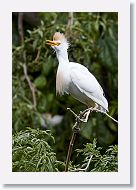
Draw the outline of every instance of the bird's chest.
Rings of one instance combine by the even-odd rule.
[[[64,69],[62,70],[63,69],[58,69],[56,77],[56,94],[64,95],[62,94],[66,93],[69,93],[69,87],[70,81],[70,77],[68,73],[68,71],[65,67],[65,71]]]

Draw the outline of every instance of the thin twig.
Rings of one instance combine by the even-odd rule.
[[[118,121],[105,112],[96,108],[89,108],[83,111],[83,115],[84,114],[88,111],[91,110],[89,111],[94,111],[104,114],[114,121],[114,122],[118,123]]]
[[[82,122],[86,122],[84,123],[88,122],[81,118],[85,115],[85,113],[90,110],[86,109],[84,112],[80,112],[80,115],[77,115],[71,108],[67,108],[67,110],[69,110],[75,117],[77,119]]]
[[[32,94],[33,102],[33,107],[36,108],[37,102],[36,102],[35,87],[31,81],[28,75],[27,68],[27,66],[26,61],[27,63],[26,56],[26,52],[24,49],[23,54],[23,62],[22,66],[23,66],[24,75],[27,81]],[[24,46],[24,36],[23,21],[23,13],[21,12],[19,13],[18,14],[18,30],[20,37],[21,41],[21,45]]]
[[[78,170],[78,168],[70,171],[72,172],[75,171],[73,172],[79,171],[83,171],[87,172],[88,169],[90,164],[93,157],[93,155],[91,155],[88,162],[86,167],[84,168],[80,168]]]
[[[91,161],[93,157],[93,155],[91,155],[86,167],[83,169],[80,170],[83,171],[87,171],[91,162]]]
[[[104,114],[114,121],[114,122],[118,123],[118,121],[105,112]]]
[[[83,122],[81,118],[70,108],[67,108],[67,110],[68,110],[74,115],[76,119],[81,120],[79,121]],[[73,126],[73,128],[74,128],[74,127]]]

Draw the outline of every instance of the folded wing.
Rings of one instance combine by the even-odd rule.
[[[81,65],[77,63],[71,63],[71,67],[70,72],[71,79],[74,85],[76,85],[77,88],[88,97],[103,108],[104,108],[105,111],[108,111],[108,103],[105,97],[104,96],[103,90],[102,88],[94,76],[89,72],[87,68],[82,65]]]

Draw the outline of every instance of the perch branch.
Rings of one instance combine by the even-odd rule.
[[[70,160],[73,148],[74,143],[76,138],[77,132],[73,130],[73,132],[69,146],[67,157],[66,162],[65,168],[65,172],[69,171],[68,170],[68,167]],[[75,127],[77,127],[78,123],[77,125],[77,121],[75,124]],[[78,127],[79,127],[79,126],[78,125]]]
[[[22,66],[23,66],[24,75],[26,79],[32,94],[33,102],[33,107],[36,108],[37,103],[36,101],[35,88],[28,75],[26,61],[26,52],[24,49],[23,54],[23,62]],[[23,13],[21,12],[19,13],[18,14],[18,30],[21,41],[21,44],[24,45],[24,36],[23,21]]]
[[[69,147],[66,160],[65,171],[66,173],[68,170],[68,168],[72,152],[74,144],[76,137],[80,130],[81,123],[83,122],[82,118],[83,116],[83,112],[79,112],[81,113],[78,115],[73,112],[70,108],[66,108],[72,113],[73,113],[76,119],[76,121],[73,127],[73,131],[69,146]]]
[[[94,111],[99,112],[104,114],[114,121],[114,122],[118,123],[118,121],[113,118],[108,114],[107,113],[100,110],[96,108],[89,108],[85,110],[78,115],[72,110],[70,109],[72,108],[67,108],[67,110],[68,110],[75,116],[76,120],[76,121],[73,127],[73,131],[69,146],[69,147],[66,160],[65,171],[66,172],[68,171],[68,167],[70,160],[74,144],[76,137],[76,136],[79,132],[80,130],[80,126],[82,122],[87,122],[89,114],[90,114],[90,110],[92,112]],[[81,171],[87,171],[87,169],[88,169],[93,156],[90,156],[90,158],[86,167],[87,168],[81,169],[80,170]],[[84,120],[84,118],[86,114],[87,117]],[[79,169],[77,170],[79,171]]]

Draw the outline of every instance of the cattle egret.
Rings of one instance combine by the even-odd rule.
[[[57,58],[59,63],[56,78],[56,93],[62,95],[65,93],[72,95],[74,98],[78,100],[84,104],[88,106],[88,108],[95,108],[101,112],[106,113],[108,110],[108,103],[105,97],[104,98],[104,93],[102,88],[94,76],[89,71],[86,67],[78,63],[72,62],[70,62],[68,58],[68,54],[67,49],[68,51],[69,44],[66,38],[63,33],[56,32],[53,37],[53,40],[47,40],[47,44],[49,45],[55,50]],[[89,114],[90,114],[90,110],[87,111],[85,122],[87,122]]]

